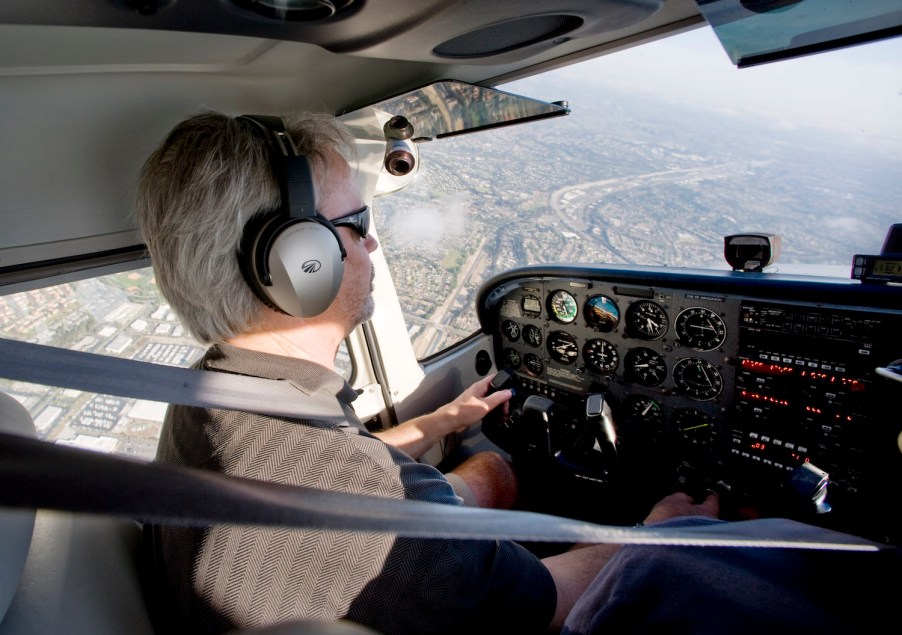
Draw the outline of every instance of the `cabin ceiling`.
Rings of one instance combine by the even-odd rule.
[[[429,0],[331,0],[337,11],[329,18],[315,13],[312,20],[279,20],[246,8],[257,0],[4,0],[0,5],[0,142],[4,148],[0,163],[0,294],[21,288],[22,281],[63,275],[67,268],[53,263],[89,259],[98,253],[123,251],[122,261],[135,260],[139,243],[131,217],[135,178],[144,159],[178,120],[205,107],[237,115],[243,112],[276,113],[305,109],[346,112],[443,78],[494,85],[691,28],[703,22],[695,0]],[[328,0],[294,0],[294,5],[320,5]]]

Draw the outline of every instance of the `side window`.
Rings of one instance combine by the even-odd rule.
[[[156,288],[152,269],[146,268],[0,297],[0,337],[125,358],[183,367],[189,366],[203,354],[204,349],[182,326]],[[42,439],[90,449],[151,459],[155,453],[166,404],[0,379],[0,389],[18,399],[30,412]]]
[[[184,329],[156,288],[152,269],[146,268],[0,297],[0,337],[173,366],[188,367],[203,355],[205,348]],[[20,401],[32,414],[40,438],[84,448],[150,459],[154,457],[167,404],[0,379],[0,389]],[[351,376],[351,360],[344,345],[336,361],[346,378]]]

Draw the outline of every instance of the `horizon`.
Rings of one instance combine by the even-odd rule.
[[[712,30],[704,26],[691,31],[500,86],[504,90],[550,101],[569,98],[556,92],[561,84],[578,78],[580,87],[595,94],[604,89],[655,98],[659,102],[755,120],[773,130],[823,133],[827,131],[843,135],[843,140],[899,157],[902,153],[902,36],[894,38],[743,69],[734,66]]]

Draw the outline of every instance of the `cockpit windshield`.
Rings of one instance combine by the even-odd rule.
[[[767,271],[850,277],[853,254],[878,253],[890,225],[899,222],[902,202],[902,99],[899,82],[902,39],[898,38],[752,68],[736,69],[709,28],[704,28],[505,85],[500,88],[550,101],[567,100],[571,115],[422,145],[420,171],[406,190],[376,200],[379,235],[396,285],[421,358],[434,354],[477,329],[472,308],[477,287],[490,276],[516,266],[545,263],[604,263],[730,269],[723,255],[723,237],[737,233],[762,232],[782,237],[782,255]]]

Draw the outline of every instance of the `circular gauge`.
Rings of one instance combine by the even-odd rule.
[[[665,440],[664,427],[665,416],[661,406],[655,399],[642,395],[635,394],[629,396],[624,403],[626,420],[622,436],[624,440],[629,439],[636,441],[641,440],[643,451],[652,449],[643,444],[651,442],[656,444]]]
[[[650,300],[641,300],[629,305],[626,316],[628,327],[633,335],[643,340],[653,340],[661,338],[667,332],[669,325],[669,320],[665,311],[659,304]]]
[[[602,339],[592,339],[587,341],[583,348],[583,358],[590,369],[602,373],[613,373],[616,369],[619,363],[619,355],[614,345],[607,341]]]
[[[723,379],[718,369],[708,361],[698,358],[684,358],[675,363],[673,370],[673,377],[678,391],[690,398],[701,401],[713,400],[721,393],[723,386]]]
[[[675,430],[683,442],[696,447],[704,447],[712,445],[716,438],[716,428],[714,418],[692,408],[678,410],[675,414],[674,419]]]
[[[604,295],[597,295],[589,298],[586,303],[585,312],[585,318],[588,325],[593,327],[602,332],[609,332],[618,326],[620,319],[620,312],[618,307],[614,300]]]
[[[504,365],[505,368],[518,369],[522,362],[521,354],[516,350],[512,348],[505,348],[502,354]]]
[[[502,331],[507,339],[511,341],[517,341],[520,336],[520,326],[515,322],[511,320],[506,320],[501,324]]]
[[[552,318],[561,323],[567,324],[573,322],[577,316],[578,306],[574,296],[568,292],[563,290],[557,290],[549,295],[547,303],[549,313]]]
[[[664,421],[664,417],[662,409],[659,403],[655,400],[649,397],[642,395],[631,395],[626,402],[626,412],[629,423],[638,424],[644,427],[650,426],[656,429],[661,427]]]
[[[692,307],[682,311],[675,320],[674,328],[677,335],[683,344],[693,349],[704,351],[714,350],[724,343],[726,332],[726,325],[720,316],[712,310],[701,307]]]
[[[568,333],[561,331],[554,331],[549,334],[547,341],[547,348],[551,358],[562,364],[571,364],[575,362],[578,356],[579,352],[578,346],[574,337]]]
[[[544,370],[544,363],[538,356],[532,353],[529,353],[524,356],[524,362],[527,372],[532,375],[537,376],[542,374]]]
[[[542,344],[543,338],[541,330],[534,325],[526,325],[523,330],[523,338],[526,343],[534,347],[538,347]]]
[[[667,378],[667,367],[662,356],[649,348],[640,347],[629,350],[624,359],[625,375],[630,382],[649,387],[660,385]]]

